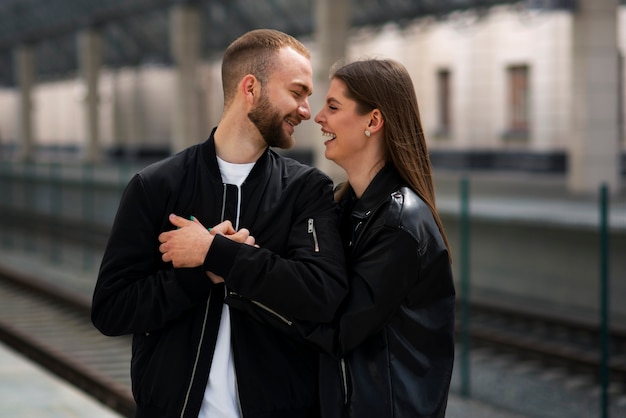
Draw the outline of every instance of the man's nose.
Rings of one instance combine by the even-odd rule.
[[[298,109],[298,113],[300,117],[304,120],[306,120],[310,119],[311,115],[311,111],[310,106],[308,99],[305,99],[299,107]]]

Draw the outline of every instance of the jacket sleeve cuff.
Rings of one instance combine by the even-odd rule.
[[[203,266],[205,271],[210,271],[224,278],[228,277],[236,255],[242,244],[238,243],[220,235],[216,235],[206,256]]]

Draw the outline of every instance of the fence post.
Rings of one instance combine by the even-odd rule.
[[[609,259],[609,244],[608,211],[608,188],[606,184],[600,185],[600,200],[599,204],[600,214],[599,235],[600,241],[599,245],[600,251],[600,289],[601,331],[600,335],[601,341],[601,363],[600,367],[601,389],[601,418],[608,418],[609,414],[608,408],[609,364]]]
[[[36,198],[41,192],[41,187],[38,183],[35,163],[31,161],[25,161],[23,164],[23,169],[22,173],[23,177],[23,188],[24,192],[23,197],[25,206],[24,211],[26,214],[31,215],[36,212]],[[37,250],[37,243],[39,232],[35,224],[31,223],[24,235],[24,250],[28,253],[35,253]]]
[[[60,162],[51,162],[49,168],[50,204],[50,213],[52,222],[60,222],[62,215],[62,174]],[[60,264],[62,257],[62,247],[63,241],[54,237],[53,229],[51,227],[49,239],[50,255],[51,261],[55,264]]]
[[[82,195],[83,199],[82,203],[83,215],[83,224],[93,228],[95,222],[94,189],[94,165],[88,162],[83,165],[82,188]],[[90,243],[83,246],[83,269],[88,270],[92,268],[94,264],[94,249]]]
[[[0,174],[2,177],[0,180],[4,186],[1,191],[3,196],[5,196],[6,207],[7,213],[12,213],[15,209],[15,200],[13,194],[13,184],[15,181],[14,176],[15,178],[12,162],[8,161],[2,163],[2,170]],[[12,234],[15,233],[14,229],[8,225],[2,227],[2,240],[3,248],[7,248],[12,249],[13,243]]]
[[[470,231],[469,200],[469,182],[467,177],[462,177],[460,185],[460,201],[461,205],[460,220],[460,273],[461,295],[461,395],[465,397],[470,397],[470,360],[469,356],[470,350],[470,317],[469,304],[470,282],[470,263],[469,259]]]

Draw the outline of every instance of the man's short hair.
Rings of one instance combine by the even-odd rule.
[[[224,105],[227,106],[234,97],[239,82],[246,74],[252,74],[260,81],[261,85],[265,84],[274,68],[274,55],[283,48],[290,47],[308,59],[310,59],[310,52],[302,43],[293,37],[280,31],[268,29],[258,29],[246,33],[231,43],[224,53],[222,64],[222,80],[224,95]]]

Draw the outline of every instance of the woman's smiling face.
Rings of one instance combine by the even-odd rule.
[[[357,111],[357,102],[346,96],[346,87],[343,81],[333,78],[328,91],[325,104],[315,118],[315,122],[321,125],[323,135],[325,139],[325,157],[333,161],[347,171],[361,160],[361,155],[365,150],[368,139],[364,133],[368,126],[369,114],[360,115]]]

